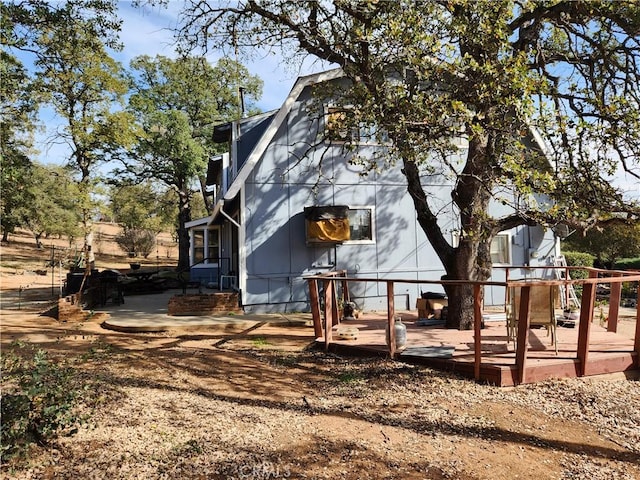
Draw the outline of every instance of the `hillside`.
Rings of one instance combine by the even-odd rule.
[[[70,240],[66,238],[47,238],[43,241],[45,248],[37,249],[33,236],[28,231],[20,230],[13,234],[9,235],[9,242],[2,244],[0,251],[0,272],[10,274],[19,273],[23,271],[35,271],[45,269],[53,254],[57,260],[61,258],[72,258],[82,251],[82,238]],[[100,269],[111,268],[123,269],[128,268],[131,261],[114,240],[120,232],[120,226],[110,223],[96,223],[94,231],[94,248],[96,259],[96,268]],[[147,259],[139,257],[132,260],[145,265],[172,265],[177,263],[178,252],[176,244],[169,233],[160,233],[157,238],[157,249]]]

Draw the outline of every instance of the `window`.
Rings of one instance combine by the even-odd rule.
[[[349,243],[373,243],[374,239],[374,211],[373,207],[350,207],[348,211],[348,216],[350,232],[350,238]]]
[[[363,122],[357,123],[355,121],[352,107],[330,107],[326,108],[325,124],[326,128],[326,139],[331,142],[338,143],[352,142],[362,144],[372,145],[379,144],[389,144],[389,136],[384,132],[380,131],[377,125]]]
[[[204,259],[204,230],[195,230],[193,233],[193,245],[194,259],[194,263],[201,263]]]
[[[310,244],[327,243],[375,243],[375,220],[374,207],[350,207],[343,205],[310,206],[304,208],[306,242]]]
[[[349,125],[349,108],[329,107],[326,111],[326,136],[327,140],[337,142],[345,142],[353,140],[357,135],[352,126]]]
[[[194,230],[192,238],[193,240],[193,263],[216,263],[219,257],[219,229],[208,229],[206,230]],[[208,233],[205,240],[205,231]]]
[[[510,236],[507,234],[498,234],[493,238],[490,249],[492,263],[497,264],[510,264]]]
[[[209,229],[208,232],[207,255],[208,259],[213,262],[217,262],[219,257],[219,229]]]

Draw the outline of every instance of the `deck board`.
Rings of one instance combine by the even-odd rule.
[[[407,346],[396,358],[401,361],[427,365],[437,369],[454,371],[474,379],[474,330],[463,331],[447,329],[440,325],[418,326],[416,312],[398,312],[407,328]],[[559,326],[557,330],[558,342],[558,352],[557,356],[546,329],[529,329],[525,382],[531,383],[552,378],[578,377],[581,372],[578,356],[578,327],[570,328]],[[517,384],[515,349],[513,342],[507,342],[506,323],[494,314],[481,331],[481,344],[482,358],[479,381],[505,386]],[[594,321],[589,327],[589,352],[584,371],[585,376],[629,371],[637,365],[633,339],[609,331]],[[386,312],[364,313],[359,319],[341,322],[340,326],[356,327],[359,333],[356,340],[337,340],[335,335],[328,346],[330,350],[344,354],[388,356],[385,333]],[[317,340],[324,345],[324,337]]]

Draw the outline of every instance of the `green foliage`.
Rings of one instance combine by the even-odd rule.
[[[595,257],[589,253],[581,252],[567,251],[563,251],[563,255],[564,255],[568,266],[577,267],[593,267],[593,264]],[[584,270],[572,270],[570,273],[572,279],[582,279],[588,277],[588,272]]]
[[[12,48],[29,52],[38,48],[38,43],[42,32],[57,29],[82,19],[84,28],[88,36],[103,38],[110,47],[119,48],[117,34],[121,25],[121,21],[117,16],[117,0],[63,0],[54,2],[42,0],[23,0],[18,2],[0,2],[2,43]]]
[[[261,336],[257,336],[257,337],[252,338],[251,342],[254,347],[265,347],[270,345],[270,343],[266,338]]]
[[[635,258],[627,258],[619,260],[614,264],[614,269],[623,270],[640,270],[640,256]]]
[[[17,209],[22,225],[33,233],[36,242],[39,247],[42,237],[50,235],[61,235],[73,238],[80,233],[78,226],[80,219],[79,192],[78,187],[69,170],[62,167],[34,164],[28,177],[23,186],[26,201]]]
[[[32,135],[34,128],[34,117],[37,106],[36,97],[31,87],[31,82],[26,71],[18,59],[3,48],[0,52],[0,175],[0,220],[4,239],[18,227],[22,225],[21,219],[17,209],[28,202],[29,198],[24,189],[26,179],[30,173],[31,165],[30,157],[32,142]]]
[[[193,197],[190,205],[191,207],[191,214],[193,218],[202,218],[208,216],[210,212],[207,207],[202,196],[197,195]],[[177,205],[177,201],[174,205]]]
[[[131,146],[135,138],[131,116],[115,108],[121,103],[128,86],[122,67],[108,55],[101,38],[89,35],[82,20],[78,20],[42,34],[38,41],[38,57],[35,63],[38,88],[65,124],[63,131],[58,134],[71,145],[71,153],[67,163],[79,173],[80,182],[88,182],[99,164],[110,159],[125,147]]]
[[[6,240],[9,233],[13,233],[15,229],[23,224],[19,209],[24,206],[29,204],[31,198],[25,188],[26,181],[31,172],[31,163],[27,156],[23,154],[18,150],[10,147],[2,141],[2,153],[0,153],[0,189],[2,193],[0,196],[0,222],[2,229],[3,239]]]
[[[4,462],[12,457],[25,455],[31,443],[46,445],[58,436],[74,434],[84,419],[78,412],[77,408],[82,390],[77,385],[73,369],[53,362],[47,356],[45,352],[28,347],[16,345],[18,353],[4,351],[2,357],[3,382],[1,412],[2,416],[2,428],[0,432],[0,451]]]
[[[595,256],[599,265],[610,268],[615,264],[618,259],[625,257],[634,257],[640,254],[640,223],[626,223],[616,221],[602,226],[601,228],[593,228],[583,233],[577,232],[567,238],[565,242],[566,248],[576,251],[582,251],[587,252]]]
[[[114,186],[109,190],[110,202],[110,209],[113,215],[114,220],[127,229],[131,229],[135,228],[147,230],[154,232],[160,232],[167,226],[164,222],[164,217],[160,214],[164,206],[162,200],[165,193],[156,191],[151,182],[143,182],[136,184],[127,184]]]
[[[185,57],[175,60],[160,56],[140,56],[131,61],[132,72],[131,77],[132,92],[129,101],[129,110],[136,118],[142,129],[134,155],[126,162],[126,170],[118,172],[139,179],[154,179],[175,192],[177,203],[177,225],[179,248],[179,267],[188,267],[188,237],[184,224],[192,219],[192,200],[200,188],[199,178],[204,175],[209,158],[221,147],[212,140],[213,129],[216,124],[239,118],[240,114],[238,101],[237,90],[241,83],[245,88],[247,99],[256,98],[261,94],[262,83],[257,77],[250,75],[246,68],[228,59],[221,59],[216,66],[211,66],[204,57]]]

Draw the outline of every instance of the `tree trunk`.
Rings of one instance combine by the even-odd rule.
[[[474,297],[473,299],[474,290],[473,285],[467,284],[465,285],[449,285],[445,286],[445,290],[448,300],[448,306],[445,328],[464,330],[472,329],[474,322]],[[448,279],[448,276],[443,276],[443,279]]]
[[[190,260],[189,256],[190,248],[190,242],[189,233],[185,225],[187,222],[191,221],[191,214],[188,194],[180,191],[179,196],[178,231],[177,229],[178,243],[178,264],[177,268],[181,271],[188,270],[190,266]]]
[[[454,251],[448,263],[447,274],[442,277],[443,280],[486,281],[491,276],[491,265],[490,254],[491,236],[476,237],[461,239],[460,244]],[[446,327],[464,330],[473,328],[474,320],[474,288],[472,284],[462,284],[458,285],[445,285],[445,289],[448,299],[448,313],[446,321]]]
[[[446,273],[441,279],[446,280],[485,281],[491,276],[491,266],[490,249],[491,241],[496,232],[496,226],[486,214],[490,198],[490,182],[481,180],[485,177],[482,165],[487,163],[484,157],[487,153],[486,138],[483,142],[470,142],[470,159],[452,191],[452,199],[460,211],[460,240],[456,247],[452,246],[444,235],[438,223],[438,218],[430,209],[428,200],[420,181],[420,171],[415,162],[405,160],[403,171],[407,179],[408,191],[414,202],[418,221],[442,263]],[[473,284],[461,285],[445,285],[445,291],[448,297],[447,328],[468,329],[473,328],[474,311]]]

